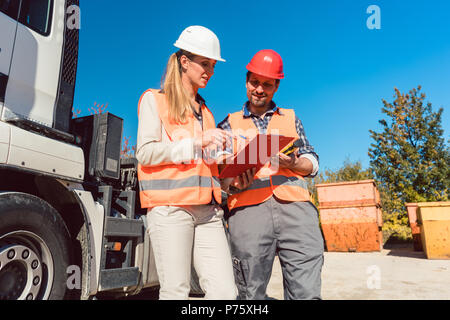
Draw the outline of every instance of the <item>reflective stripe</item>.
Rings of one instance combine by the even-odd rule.
[[[270,183],[270,179],[268,176],[267,178],[259,179],[254,180],[252,184],[247,189],[243,190],[243,191],[259,189],[268,188],[271,186]]]
[[[295,186],[307,189],[307,182],[304,180],[297,177],[276,176],[275,176],[272,176],[272,182],[274,186]]]
[[[213,177],[213,187],[217,188],[221,188],[220,181],[221,180],[217,177],[213,176],[212,179]]]
[[[297,186],[302,188],[307,189],[307,184],[305,180],[300,179],[296,177],[276,176],[272,176],[272,182],[274,186]],[[271,187],[270,181],[270,177],[266,177],[266,178],[254,180],[251,186],[245,190],[243,191],[261,189]]]
[[[183,188],[192,187],[211,188],[211,178],[202,176],[194,176],[183,179],[176,179],[148,180],[140,180],[140,191],[161,190],[169,190]],[[214,179],[214,186],[219,186],[220,188],[220,183]]]

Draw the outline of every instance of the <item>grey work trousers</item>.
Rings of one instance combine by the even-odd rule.
[[[257,205],[237,208],[231,212],[228,221],[229,239],[236,283],[239,291],[239,299],[246,300],[262,300],[266,298],[266,289],[270,279],[275,255],[278,254],[283,276],[284,300],[302,300],[321,299],[321,273],[324,259],[323,258],[324,246],[323,237],[319,226],[318,211],[311,202],[286,202],[272,197],[265,202]]]

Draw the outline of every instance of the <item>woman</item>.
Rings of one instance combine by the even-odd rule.
[[[220,44],[215,34],[208,29],[200,26],[191,26],[184,30],[175,44],[179,51],[171,55],[163,81],[162,90],[148,90],[142,96],[139,103],[139,124],[136,156],[139,162],[140,195],[142,207],[148,208],[147,219],[160,285],[160,299],[187,299],[190,291],[191,265],[192,261],[199,277],[199,281],[207,299],[235,299],[237,295],[232,268],[231,258],[222,221],[223,212],[220,208],[221,194],[217,164],[203,158],[204,150],[222,147],[231,134],[215,128],[214,118],[202,98],[197,92],[199,88],[205,88],[214,71],[217,60],[224,61],[220,56]]]

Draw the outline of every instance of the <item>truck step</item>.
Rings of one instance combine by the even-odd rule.
[[[122,288],[125,287],[130,287],[137,286],[139,281],[139,271],[138,267],[133,267],[129,268],[114,269],[100,270],[100,284],[99,291],[103,291]]]
[[[136,220],[120,218],[110,217],[106,217],[105,237],[126,237],[133,238],[142,237],[144,233],[144,226],[142,220]]]

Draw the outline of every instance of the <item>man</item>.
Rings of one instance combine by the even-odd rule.
[[[233,193],[228,190],[228,207],[229,211],[228,228],[236,283],[239,288],[239,299],[256,300],[265,299],[267,285],[270,279],[274,258],[278,253],[283,275],[284,298],[289,300],[312,299],[321,299],[321,273],[323,262],[323,240],[319,225],[317,208],[310,202],[310,197],[304,177],[314,177],[318,171],[318,156],[306,138],[302,124],[293,110],[279,108],[272,99],[284,77],[282,59],[274,50],[262,50],[256,54],[247,67],[248,71],[246,84],[248,100],[241,111],[231,114],[217,126],[222,129],[238,132],[245,132],[252,129],[262,134],[274,133],[300,139],[301,145],[297,153],[288,156],[280,152],[276,161],[269,163],[255,174],[248,171],[232,182]],[[265,170],[276,164],[279,170]]]

